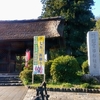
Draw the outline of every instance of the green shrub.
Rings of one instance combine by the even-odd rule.
[[[54,60],[50,60],[45,63],[45,68],[46,80],[50,79],[51,78],[50,71],[51,65],[53,61]]]
[[[79,65],[77,61],[73,56],[67,56],[69,55],[65,56],[61,56],[55,59],[54,60],[51,66],[50,72],[53,80],[56,82],[58,81],[59,82],[65,82],[75,78],[77,76],[76,73],[79,69]]]
[[[81,88],[89,88],[90,87],[89,83],[83,83],[82,85],[81,83]]]
[[[87,60],[83,62],[82,67],[83,74],[88,74],[89,70],[88,65],[88,60]]]
[[[23,83],[24,85],[28,85],[28,83],[29,83],[27,79],[23,79]]]
[[[22,81],[24,84],[28,84],[28,83],[32,82],[32,77],[33,63],[33,59],[30,59],[28,63],[28,67],[24,67],[23,71],[20,72],[19,76]],[[42,82],[43,80],[43,75],[34,75],[34,82]]]
[[[33,59],[30,59],[28,63],[28,67],[24,67],[23,71],[20,72],[19,76],[22,81],[24,84],[29,84],[27,83],[32,82],[32,76],[33,64]]]
[[[24,67],[24,70],[33,70],[33,59],[30,59],[28,63],[28,67]]]
[[[85,56],[80,56],[76,58],[79,64],[80,67],[80,69],[82,64],[85,60],[86,62],[87,57]]]
[[[27,81],[27,83],[32,81],[32,70],[23,70],[19,75],[20,78],[23,82],[24,84],[24,81]]]
[[[62,86],[62,88],[70,88],[74,86],[70,83],[63,83]]]
[[[34,82],[37,83],[42,83],[44,79],[44,75],[36,74],[34,76]]]
[[[50,49],[50,59],[52,59],[52,60],[62,55],[65,55],[66,53],[66,49],[64,48],[60,49],[54,48],[55,49]]]

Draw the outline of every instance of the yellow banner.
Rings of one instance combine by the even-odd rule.
[[[33,66],[33,70],[34,72],[32,73],[37,74],[44,74],[45,60],[45,36],[38,36],[34,37],[34,44],[35,42],[34,47],[34,57]],[[36,37],[37,43],[35,40]],[[37,59],[37,60],[36,61],[36,59]]]
[[[38,65],[42,66],[40,65],[44,66],[44,65],[45,60],[44,62],[45,57],[44,59],[45,55],[45,51],[44,53],[45,49],[45,37],[43,36],[39,36],[38,39]]]

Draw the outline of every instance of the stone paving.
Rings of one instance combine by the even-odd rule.
[[[26,94],[28,89],[26,87],[22,86],[0,86],[0,100],[23,100],[23,98],[24,98]],[[28,100],[30,100],[29,98]]]
[[[48,95],[49,95],[51,96],[47,99],[50,100],[100,100],[100,93],[90,93],[76,92],[61,92],[47,91]],[[34,100],[34,96],[36,96],[36,90],[34,89],[28,89],[27,93],[24,98],[23,100]]]
[[[0,100],[34,100],[34,97],[36,97],[36,89],[30,88],[28,88],[24,86],[0,86]],[[51,96],[47,99],[50,100],[100,100],[100,92],[98,93],[91,93],[77,92],[61,92],[51,91],[47,90],[47,94]]]

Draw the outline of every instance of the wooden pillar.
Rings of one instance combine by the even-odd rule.
[[[8,73],[10,73],[11,67],[10,69],[10,64],[11,52],[10,45],[8,48]]]

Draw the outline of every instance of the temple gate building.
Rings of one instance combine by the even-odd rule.
[[[25,52],[28,48],[31,52],[31,58],[33,55],[33,38],[34,36],[38,36],[45,35],[46,39],[45,50],[47,54],[50,49],[50,48],[54,47],[58,47],[62,46],[63,48],[63,37],[64,21],[65,20],[60,17],[56,17],[58,18],[48,18],[44,19],[30,20],[23,20],[5,21],[0,21],[0,73],[12,73],[16,72],[16,56],[20,56],[20,57],[25,55]],[[18,71],[21,71],[21,66],[20,66]],[[52,42],[52,46],[51,44]]]

